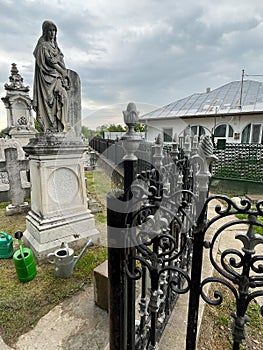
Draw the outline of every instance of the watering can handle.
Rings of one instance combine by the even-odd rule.
[[[47,255],[48,261],[49,263],[54,264],[55,262],[54,258],[55,254],[56,253],[50,253]],[[53,257],[53,259],[49,259],[52,257]]]
[[[3,236],[8,240],[6,241],[11,241],[12,240],[11,235],[10,237],[7,233],[3,232],[0,232],[0,237]]]
[[[23,236],[23,232],[19,231],[18,230],[15,234],[15,238],[19,240],[21,240],[21,239]]]
[[[15,234],[15,238],[19,240],[18,241],[19,245],[22,258],[25,263],[25,258],[24,256],[22,242],[21,240],[23,236],[23,232],[21,231],[17,231]]]

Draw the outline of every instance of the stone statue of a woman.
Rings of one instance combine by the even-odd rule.
[[[64,61],[64,57],[56,42],[57,27],[52,21],[44,21],[42,25],[42,36],[40,37],[33,53],[35,58],[35,69],[33,93],[33,108],[36,113],[36,118],[42,131],[47,132],[62,132],[67,123],[68,113],[68,100],[67,91],[70,87],[70,83]]]

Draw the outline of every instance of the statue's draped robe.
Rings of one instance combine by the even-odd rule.
[[[66,83],[60,73],[52,65],[57,64],[65,69],[65,67],[63,55],[56,43],[53,47],[50,41],[45,41],[41,36],[34,51],[35,60],[35,72],[33,92],[33,107],[36,112],[37,118],[41,128],[44,131],[63,131],[65,125],[67,121],[67,112],[68,108],[67,93],[65,87]]]

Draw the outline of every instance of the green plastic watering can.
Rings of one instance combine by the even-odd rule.
[[[4,232],[0,232],[0,258],[8,258],[12,257],[14,253],[13,246],[13,239],[11,236]]]
[[[15,233],[15,238],[19,240],[18,241],[20,249],[15,252],[13,256],[13,258],[18,278],[21,282],[27,282],[31,280],[35,277],[36,273],[36,265],[35,263],[33,254],[31,249],[23,247],[21,239],[23,235],[24,234],[20,231],[19,231]]]

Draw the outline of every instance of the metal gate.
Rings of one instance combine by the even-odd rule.
[[[178,298],[182,294],[189,292],[189,308],[185,349],[194,350],[196,346],[198,313],[200,297],[212,305],[218,305],[224,300],[220,291],[216,291],[213,297],[206,294],[204,286],[216,282],[229,288],[236,302],[236,309],[233,313],[233,349],[237,350],[245,336],[244,328],[247,321],[246,310],[250,301],[263,294],[263,290],[257,288],[263,286],[263,255],[257,255],[256,246],[263,243],[263,237],[255,232],[255,227],[263,227],[263,223],[257,219],[263,215],[263,201],[258,202],[254,208],[247,199],[237,204],[225,196],[213,196],[208,198],[208,188],[210,175],[209,168],[211,161],[215,159],[212,144],[208,136],[199,141],[195,138],[191,148],[190,140],[186,138],[180,159],[177,141],[173,143],[170,160],[163,156],[163,146],[159,136],[154,146],[152,168],[137,174],[137,159],[134,154],[140,141],[133,128],[138,118],[135,104],[129,104],[123,116],[129,129],[122,141],[126,152],[124,158],[124,189],[110,192],[107,197],[109,282],[110,350],[157,350],[160,338]],[[227,248],[221,254],[220,260],[217,259],[216,243],[221,235],[229,231],[230,226],[235,233],[230,245],[239,241],[241,245]],[[204,249],[208,249],[210,262],[221,277],[211,276],[202,280],[202,262]],[[212,219],[207,219],[207,211],[210,204],[215,199],[225,203],[214,207],[214,215]],[[232,219],[217,226],[210,241],[205,240],[207,231],[227,217]],[[237,214],[245,214],[245,219],[238,219]],[[241,234],[237,228],[243,224]]]

